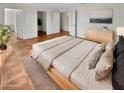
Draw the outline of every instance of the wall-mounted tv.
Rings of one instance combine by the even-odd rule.
[[[113,15],[112,11],[113,13],[112,9],[104,9],[100,10],[97,10],[91,11],[90,17],[89,21],[91,22],[89,23],[101,23],[112,24],[112,15]]]

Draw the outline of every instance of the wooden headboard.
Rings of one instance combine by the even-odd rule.
[[[104,31],[91,30],[87,30],[85,36],[86,39],[94,41],[101,43],[115,42],[114,41],[114,33],[111,31],[106,31],[102,30]]]

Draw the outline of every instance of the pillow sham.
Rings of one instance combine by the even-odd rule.
[[[92,55],[89,61],[89,69],[91,69],[95,68],[98,61],[104,50],[104,46],[105,48],[104,44],[100,44],[96,45],[96,46],[91,53],[92,53]]]
[[[102,80],[106,78],[110,73],[112,69],[114,61],[113,56],[113,51],[112,50],[108,50],[104,52],[100,58],[96,66],[95,71],[95,78],[98,82],[98,80]]]
[[[114,52],[115,48],[114,42],[110,42],[106,44],[105,50],[111,50],[111,48]]]

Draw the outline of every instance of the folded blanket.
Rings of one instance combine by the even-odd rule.
[[[73,39],[69,41],[57,46],[52,48],[45,51],[38,57],[37,61],[43,66],[45,70],[48,70],[52,63],[54,59],[61,55],[67,51],[71,49],[83,41],[83,39],[82,39],[77,38]]]
[[[32,57],[35,59],[39,58],[37,57],[40,56],[41,53],[42,55],[42,52],[48,49],[52,48],[65,42],[70,40],[74,39],[74,37],[68,36],[64,36],[60,37],[53,39],[42,42],[34,44],[33,44],[32,48],[33,46]]]

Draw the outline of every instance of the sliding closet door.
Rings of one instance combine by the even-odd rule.
[[[77,11],[75,10],[71,10],[69,13],[69,31],[70,35],[71,35],[76,37],[77,35],[77,31],[76,33],[77,29],[77,25],[76,27],[77,21]]]

